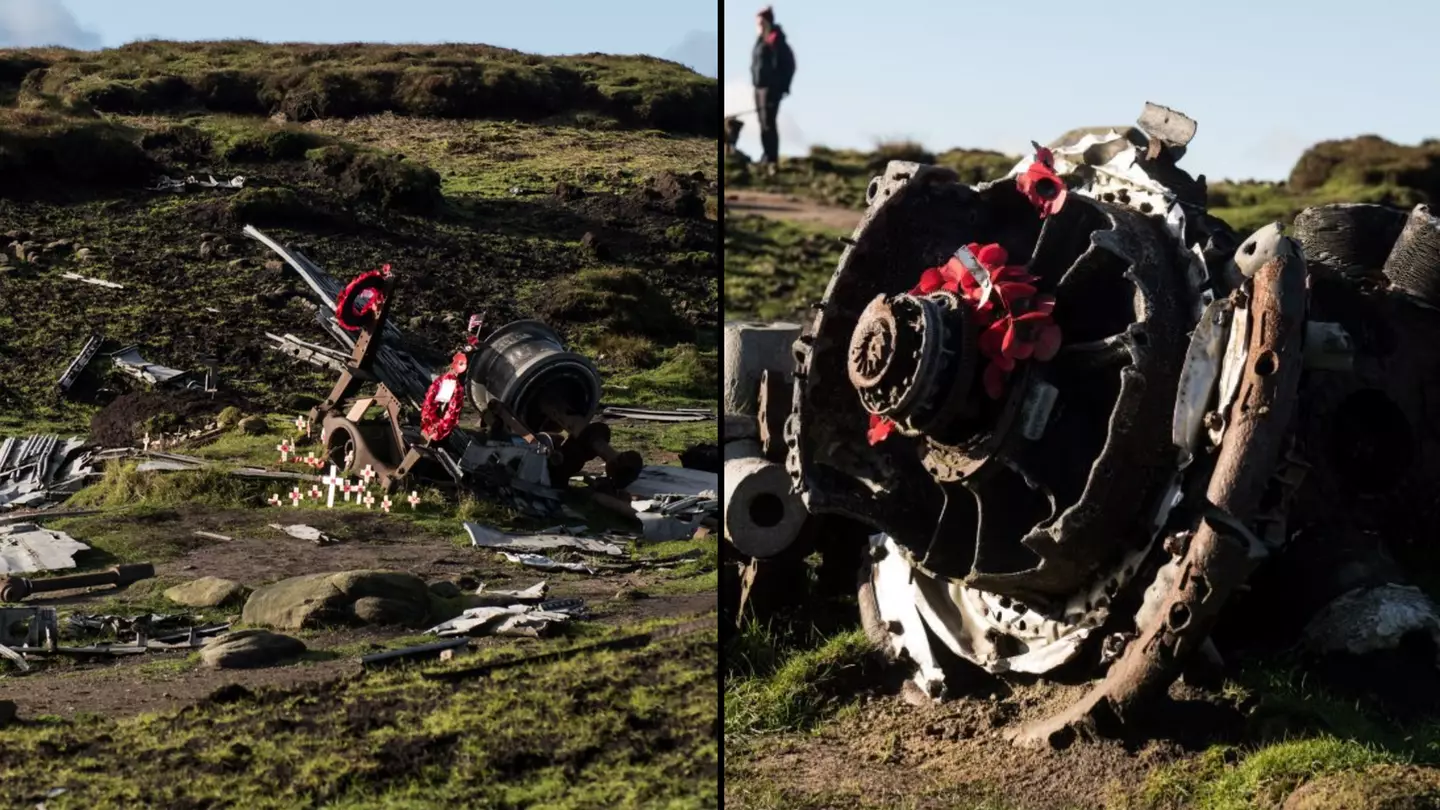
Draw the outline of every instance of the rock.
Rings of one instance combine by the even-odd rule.
[[[242,419],[242,411],[237,406],[227,406],[218,414],[216,425],[221,428],[227,428],[236,424]]]
[[[587,230],[582,237],[581,244],[584,250],[593,257],[597,259],[605,259],[609,254],[608,248],[602,243],[597,235],[593,232]]]
[[[4,236],[14,242],[24,242],[31,239],[31,235],[29,232],[21,230],[12,230],[5,232]]]
[[[261,435],[269,432],[269,426],[262,417],[256,416],[248,416],[239,421],[237,427],[244,433],[250,435]]]
[[[301,640],[285,635],[257,629],[251,629],[225,633],[207,642],[200,653],[203,663],[212,668],[225,669],[255,668],[269,666],[297,657],[305,652],[307,647]]]
[[[72,252],[73,244],[72,240],[62,239],[50,242],[44,246],[44,252],[65,255]]]
[[[1283,810],[1427,810],[1440,806],[1440,770],[1415,766],[1382,765],[1358,772],[1353,771],[1326,775],[1308,781],[1292,792],[1283,805]]]
[[[447,599],[459,598],[462,594],[461,588],[456,582],[448,580],[440,580],[429,584],[429,588],[432,594],[440,598]]]
[[[16,718],[16,705],[13,701],[7,700],[0,700],[0,729],[10,724]]]
[[[250,260],[242,257],[234,259],[228,262],[227,266],[234,269],[240,269],[245,268],[250,264]]]
[[[644,591],[637,588],[629,587],[619,589],[615,595],[614,599],[618,601],[635,601],[649,598],[649,594]]]
[[[298,629],[331,623],[382,620],[386,623],[422,624],[430,615],[430,589],[419,577],[406,573],[379,571],[353,571],[349,572],[315,574],[291,578],[259,588],[247,600],[242,615],[245,624],[282,629]],[[405,603],[403,609],[390,602]]]
[[[75,253],[75,259],[82,261],[90,261],[93,251],[89,248],[80,248]]]
[[[390,625],[416,625],[424,622],[429,613],[429,605],[419,606],[412,602],[403,600],[377,597],[363,597],[356,600],[352,609],[356,619],[369,624],[385,626]]]
[[[312,395],[297,393],[286,396],[285,403],[286,408],[297,411],[305,411],[321,403],[320,399]]]
[[[214,254],[214,243],[206,241],[208,242],[202,242],[199,249],[199,257],[203,260],[209,260]]]
[[[164,592],[164,596],[171,601],[184,606],[196,608],[207,608],[240,601],[248,594],[248,588],[232,580],[210,576],[206,576],[171,588]]]

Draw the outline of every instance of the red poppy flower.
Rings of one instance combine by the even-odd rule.
[[[886,440],[897,427],[896,423],[886,418],[872,413],[869,417],[869,428],[867,432],[867,440],[870,446],[874,446]]]
[[[992,362],[986,366],[982,375],[982,382],[987,395],[992,399],[1000,399],[1004,392],[1004,386],[1009,373],[996,363]]]
[[[1064,182],[1054,171],[1054,160],[1052,151],[1032,142],[1035,152],[1035,159],[1023,174],[1016,177],[1017,188],[1039,211],[1042,219],[1060,211],[1063,206],[1068,190]]]

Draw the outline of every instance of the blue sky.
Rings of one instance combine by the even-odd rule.
[[[274,41],[348,42],[353,41],[421,42],[475,42],[545,54],[598,52],[655,55],[678,60],[712,76],[718,71],[717,0],[401,0],[241,0],[237,2],[210,0],[0,0],[0,47],[58,42],[77,47],[110,47],[138,39],[159,38],[187,40],[241,38]]]
[[[1278,2],[1274,0],[1210,0],[1206,3],[1065,3],[1042,0],[946,2],[919,0],[775,0],[775,14],[797,54],[797,78],[781,109],[782,154],[804,154],[812,144],[869,149],[880,138],[911,137],[931,148],[984,147],[1018,154],[1032,140],[1045,142],[1074,127],[1133,123],[1146,100],[1178,109],[1199,121],[1198,133],[1182,163],[1191,173],[1220,178],[1282,179],[1306,147],[1321,140],[1373,133],[1404,144],[1440,136],[1440,69],[1435,62],[1440,3],[1407,0]],[[748,72],[758,3],[724,4],[724,110],[730,115],[753,108]],[[753,156],[758,150],[758,134],[750,116],[740,146]]]

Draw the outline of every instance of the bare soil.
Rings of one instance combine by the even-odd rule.
[[[1082,695],[1085,685],[1040,684],[1018,688],[1006,697],[975,697],[936,705],[910,706],[899,695],[868,699],[856,710],[808,734],[785,734],[763,739],[750,750],[727,756],[726,807],[887,807],[944,808],[975,805],[987,800],[1028,810],[1074,810],[1100,807],[1139,788],[1150,769],[1188,753],[1185,747],[1173,740],[1155,740],[1133,749],[1114,741],[1089,742],[1062,750],[1015,746],[1004,735],[1021,723],[1047,715]]]
[[[750,190],[727,190],[725,196],[726,210],[739,214],[751,214],[773,219],[816,225],[844,230],[854,229],[864,213],[859,210],[829,206],[797,196]]]
[[[219,510],[187,506],[149,524],[152,540],[170,545],[189,544],[189,550],[156,566],[156,578],[177,582],[207,576],[230,578],[252,588],[289,577],[322,572],[373,569],[408,571],[430,582],[469,574],[493,589],[523,588],[545,579],[551,598],[584,598],[594,619],[609,624],[625,624],[654,618],[699,615],[715,610],[716,594],[647,595],[666,574],[644,570],[595,576],[541,572],[514,565],[485,550],[463,547],[449,539],[426,534],[404,522],[364,513],[269,510]],[[164,667],[188,655],[178,651],[37,666],[30,674],[0,676],[0,700],[14,700],[20,716],[99,714],[114,717],[166,710],[195,703],[220,689],[237,685],[253,690],[329,681],[360,672],[359,657],[371,644],[377,650],[388,640],[414,635],[424,629],[364,627],[299,633],[315,655],[294,664],[256,670],[212,670],[200,665]],[[56,606],[63,613],[101,609],[101,603],[124,596],[124,590],[100,588],[28,600],[26,604]],[[289,537],[267,523],[314,525],[340,542],[325,546]],[[476,645],[526,645],[527,639],[476,639]],[[196,529],[233,537],[223,542],[194,536]],[[343,653],[326,661],[324,652],[343,647]]]

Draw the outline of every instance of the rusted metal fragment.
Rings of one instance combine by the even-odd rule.
[[[1249,306],[1255,323],[1238,395],[1231,408],[1230,425],[1208,486],[1207,499],[1213,507],[1178,556],[1177,575],[1151,621],[1093,690],[1062,713],[1024,726],[1011,735],[1017,742],[1063,746],[1079,736],[1119,736],[1138,725],[1152,702],[1162,696],[1205,640],[1230,595],[1240,587],[1267,554],[1265,546],[1245,525],[1254,517],[1284,449],[1302,368],[1302,343],[1307,273],[1298,255],[1283,253],[1253,274]]]

